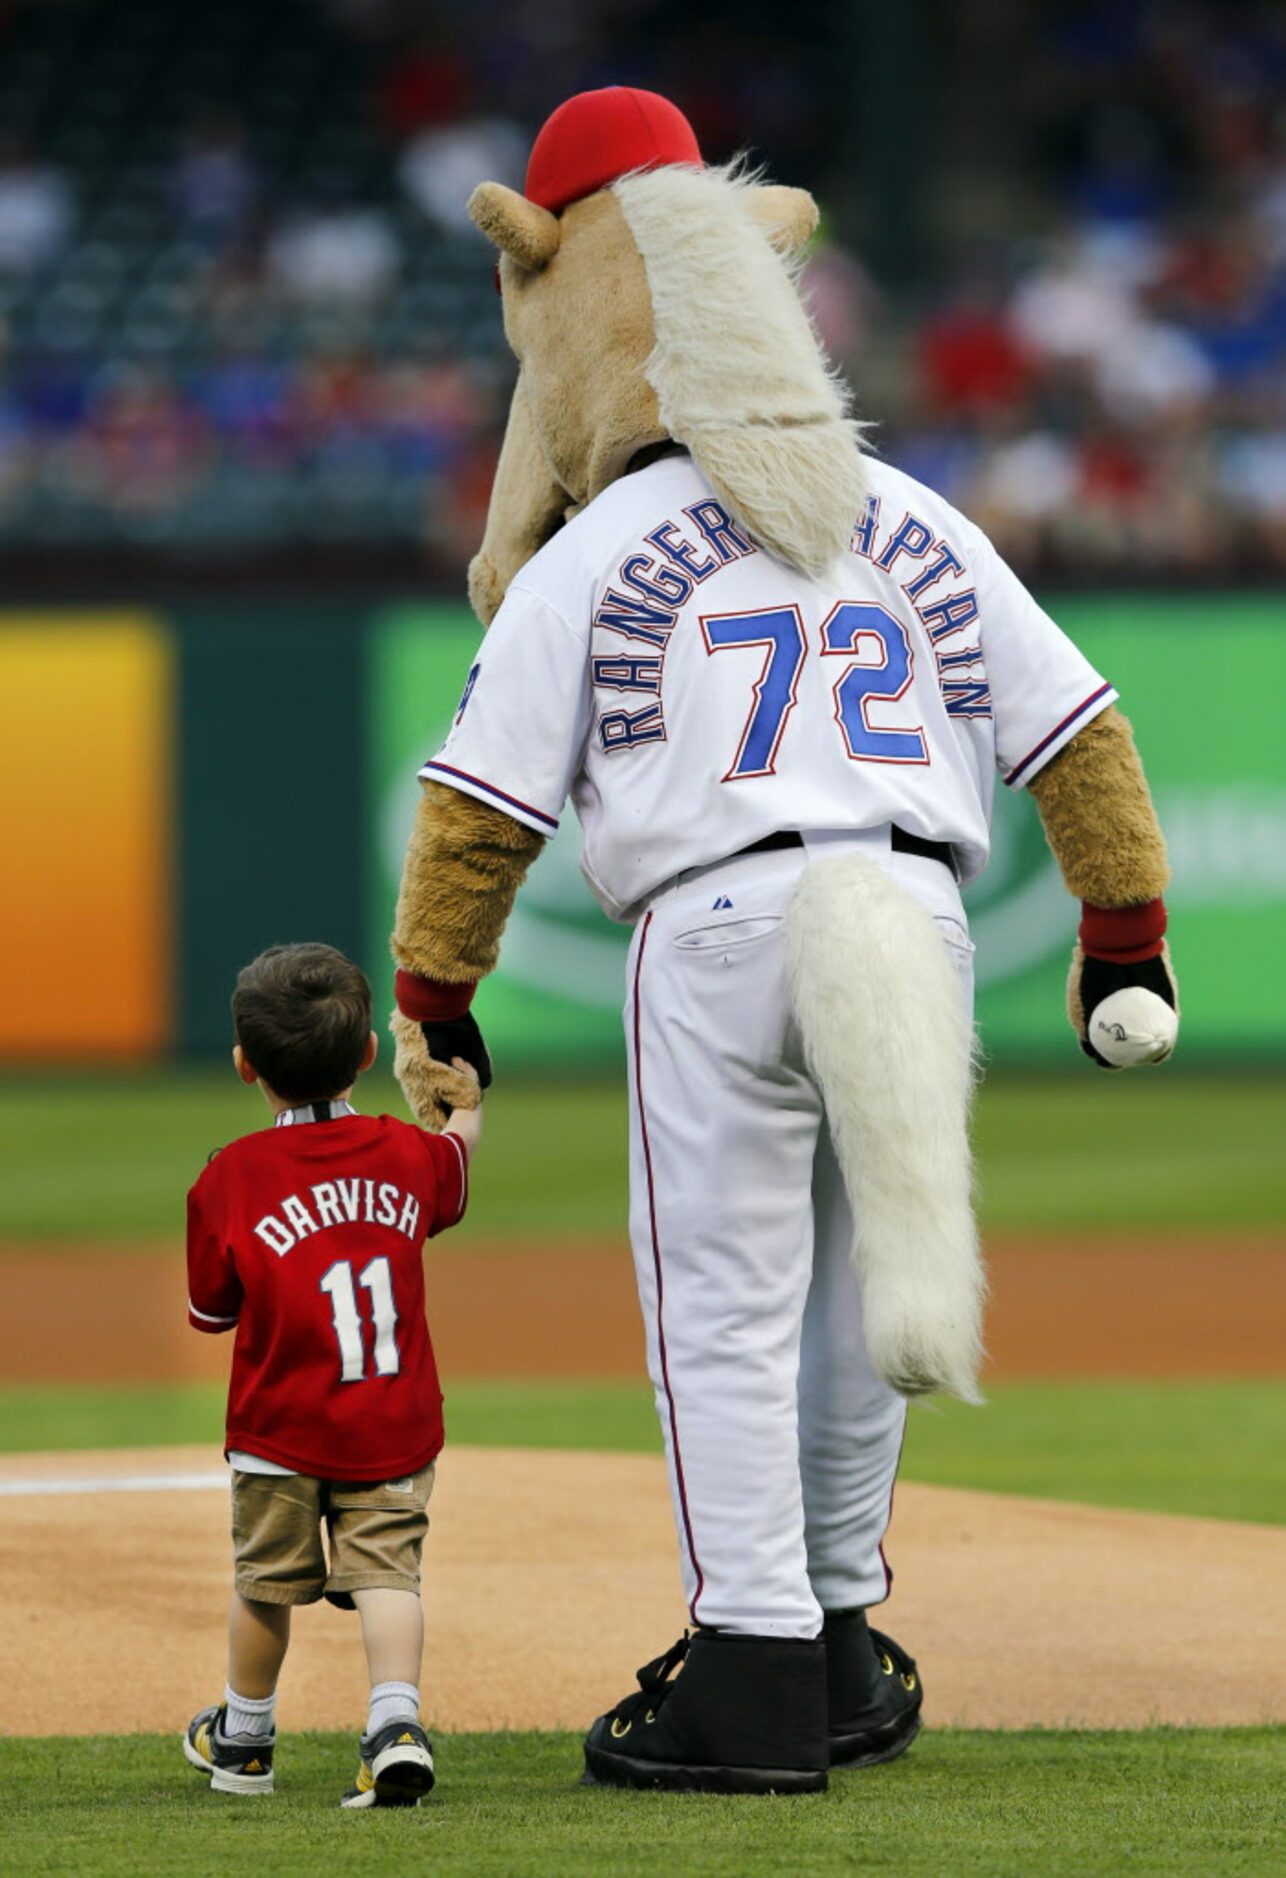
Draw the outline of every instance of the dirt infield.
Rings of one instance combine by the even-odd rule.
[[[920,1658],[931,1723],[985,1726],[1221,1724],[1286,1721],[1286,1531],[907,1485],[899,1489],[889,1551],[898,1579],[883,1620]],[[426,1709],[440,1728],[475,1730],[512,1726],[579,1727],[627,1691],[635,1667],[667,1645],[684,1624],[662,1462],[651,1457],[458,1448],[443,1460],[427,1559]],[[7,1457],[0,1461],[0,1569],[6,1588],[6,1622],[0,1629],[0,1732],[174,1731],[222,1685],[222,1618],[229,1579],[226,1480],[204,1449]],[[283,1692],[284,1727],[351,1727],[361,1718],[364,1684],[356,1622],[324,1606],[300,1613]]]
[[[993,1374],[1007,1377],[1276,1375],[1282,1372],[1286,1335],[1286,1243],[1265,1237],[1164,1239],[1117,1235],[1079,1239],[995,1240],[987,1248],[992,1285],[987,1327]],[[0,1377],[10,1384],[178,1381],[226,1377],[227,1344],[187,1329],[184,1262],[179,1248],[0,1248],[0,1280],[7,1306],[0,1320]],[[477,1245],[427,1257],[429,1308],[444,1377],[643,1377],[643,1348],[629,1254],[623,1246],[491,1248]]]

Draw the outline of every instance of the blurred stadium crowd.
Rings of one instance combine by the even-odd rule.
[[[1264,2],[1047,5],[1027,11],[1020,72],[997,71],[987,108],[1011,119],[993,214],[962,231],[937,225],[910,280],[881,280],[862,262],[861,175],[852,178],[828,7],[806,0],[790,13],[759,0],[693,9],[658,0],[494,0],[189,0],[0,0],[0,543],[59,549],[129,542],[227,554],[265,545],[426,543],[437,570],[452,579],[477,540],[511,380],[486,248],[463,214],[470,187],[485,175],[519,184],[531,133],[558,99],[583,86],[624,80],[667,91],[688,110],[711,159],[728,158],[752,136],[780,178],[810,185],[831,213],[807,274],[818,326],[853,378],[877,448],[969,510],[1024,570],[1090,579],[1270,575],[1286,562],[1286,8]]]

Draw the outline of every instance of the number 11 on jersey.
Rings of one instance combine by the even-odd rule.
[[[364,1326],[359,1309],[351,1264],[342,1260],[331,1266],[320,1281],[320,1289],[331,1298],[333,1325],[339,1347],[341,1362],[340,1381],[353,1382],[366,1379]],[[392,1292],[391,1271],[388,1258],[381,1256],[371,1261],[360,1274],[356,1283],[370,1293],[374,1334],[374,1374],[381,1377],[399,1373],[399,1355],[395,1338],[397,1315]]]

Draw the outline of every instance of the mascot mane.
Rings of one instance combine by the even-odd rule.
[[[759,181],[737,164],[719,168],[671,166],[625,176],[611,186],[643,263],[655,326],[655,345],[644,367],[666,433],[685,446],[719,498],[751,535],[780,560],[821,578],[849,543],[864,493],[860,427],[849,414],[846,388],[826,361],[796,284],[798,268],[777,250],[752,209]]]

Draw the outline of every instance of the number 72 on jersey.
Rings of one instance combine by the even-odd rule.
[[[911,687],[914,657],[905,626],[891,613],[874,602],[839,602],[822,623],[820,657],[845,660],[834,683],[835,715],[851,760],[927,765],[929,758],[922,726],[902,729],[872,726],[868,712],[872,703],[896,704]],[[765,654],[760,675],[753,687],[753,701],[735,758],[722,780],[726,782],[775,774],[777,756],[797,694],[808,646],[800,608],[792,606],[702,617],[700,622],[708,655],[735,649],[764,648]]]

